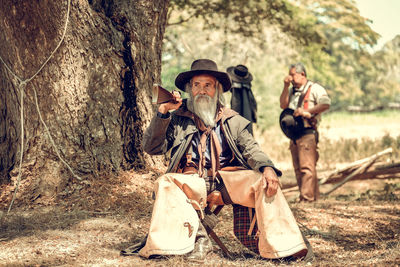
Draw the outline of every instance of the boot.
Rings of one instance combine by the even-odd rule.
[[[210,251],[212,251],[213,246],[203,225],[200,223],[198,231],[197,230],[195,245],[193,251],[188,254],[186,258],[190,261],[199,262],[204,262],[205,259],[207,255]]]

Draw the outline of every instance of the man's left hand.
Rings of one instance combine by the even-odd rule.
[[[294,111],[293,116],[297,117],[298,116],[299,116],[309,119],[312,117],[311,113],[309,111],[305,110],[302,108],[298,108]]]
[[[267,190],[266,191],[267,197],[271,197],[275,195],[278,189],[278,186],[280,186],[280,183],[275,171],[274,170],[273,168],[269,167],[265,167],[262,174],[263,182],[263,188]]]

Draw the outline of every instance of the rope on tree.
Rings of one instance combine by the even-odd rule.
[[[61,39],[55,48],[48,57],[31,77],[24,79],[18,76],[5,62],[0,55],[0,60],[4,65],[8,71],[12,74],[19,84],[21,103],[20,113],[21,127],[21,147],[19,168],[16,187],[7,214],[9,213],[11,209],[15,199],[17,193],[21,178],[21,173],[23,156],[24,142],[24,135],[23,112],[23,103],[24,89],[27,83],[34,79],[41,71],[44,67],[50,60],[61,45],[65,37],[69,19],[71,0],[67,0],[67,10],[65,23]],[[36,109],[37,109],[41,123],[42,123],[45,129],[51,144],[55,150],[57,155],[62,163],[67,167],[75,178],[80,181],[83,180],[79,176],[75,174],[73,170],[65,160],[63,160],[55,143],[51,136],[50,132],[48,128],[41,115],[37,99],[36,89],[33,87],[34,92]]]

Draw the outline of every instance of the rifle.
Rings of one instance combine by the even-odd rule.
[[[169,92],[169,91],[158,84],[153,84],[152,95],[152,103],[155,104],[160,104],[170,102],[176,103],[173,93]]]

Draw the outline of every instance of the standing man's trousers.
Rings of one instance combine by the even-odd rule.
[[[316,134],[306,134],[300,138],[295,141],[290,141],[290,149],[292,157],[293,165],[296,177],[297,182],[300,192],[300,200],[314,201],[318,199],[320,194],[319,191],[318,180],[316,170],[316,165],[319,155],[318,156]]]

